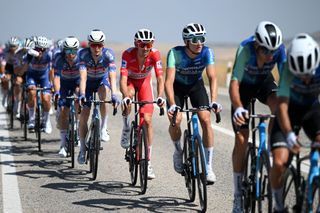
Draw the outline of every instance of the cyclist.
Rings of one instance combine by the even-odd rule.
[[[167,65],[165,87],[167,98],[167,102],[169,107],[168,112],[168,116],[171,121],[172,116],[177,107],[183,108],[184,104],[184,96],[189,95],[193,107],[208,106],[209,104],[209,100],[202,77],[202,74],[205,68],[209,83],[211,98],[211,106],[217,107],[217,112],[222,110],[221,105],[216,102],[217,96],[217,88],[218,88],[215,68],[214,65],[214,55],[212,50],[204,44],[206,40],[206,29],[200,24],[190,23],[183,28],[182,35],[185,45],[183,46],[176,46],[169,51],[167,58]],[[216,181],[216,177],[212,169],[213,147],[214,143],[213,138],[213,130],[211,126],[210,111],[199,111],[198,115],[203,131],[203,139],[208,173],[207,178],[208,183],[212,183]],[[179,173],[183,172],[182,157],[182,149],[180,144],[181,136],[181,125],[182,113],[178,112],[176,119],[176,126],[172,127],[170,124],[169,130],[170,136],[175,148],[173,156],[173,162],[175,171]]]
[[[101,30],[93,29],[88,36],[88,41],[89,47],[79,51],[80,69],[80,94],[79,98],[81,103],[92,98],[94,91],[98,91],[100,100],[105,100],[110,90],[111,94],[111,98],[114,103],[118,105],[119,101],[115,94],[116,90],[116,69],[114,53],[110,48],[104,48],[105,34]],[[85,164],[85,154],[86,150],[85,143],[85,137],[88,130],[87,123],[89,116],[91,104],[87,102],[80,114],[80,148],[78,159],[79,164]],[[107,127],[107,108],[106,104],[100,104],[101,122],[101,141],[109,141],[110,138]]]
[[[264,104],[268,105],[272,113],[274,113],[276,108],[276,96],[275,92],[277,88],[274,78],[271,72],[276,63],[280,71],[286,59],[285,48],[282,42],[282,34],[278,26],[271,22],[267,21],[263,21],[258,24],[255,33],[255,35],[248,38],[241,43],[237,51],[230,83],[229,92],[232,105],[231,113],[234,132],[235,132],[235,142],[232,155],[233,169],[234,195],[233,212],[242,212],[242,182],[246,149],[249,135],[248,125],[246,122],[245,118],[248,118],[248,111],[251,99],[256,98]]]
[[[158,50],[153,48],[153,44],[155,39],[154,33],[147,29],[139,29],[134,36],[134,47],[132,47],[123,52],[122,57],[122,61],[120,83],[120,89],[124,98],[122,102],[125,106],[125,114],[123,117],[123,126],[121,140],[121,146],[125,149],[129,147],[130,127],[129,115],[131,110],[131,101],[137,91],[139,101],[154,101],[153,93],[152,78],[151,72],[153,67],[155,71],[157,80],[157,100],[159,100],[159,106],[163,106],[166,101],[162,98],[164,91],[164,81],[162,75],[162,65],[160,53]],[[147,104],[142,107],[140,116],[143,116],[145,121],[147,132],[149,160],[148,163],[148,179],[154,179],[155,175],[151,163],[151,158],[153,138],[152,116],[153,110],[153,104]]]
[[[23,70],[24,63],[24,58],[26,55],[28,50],[36,48],[35,47],[35,43],[29,38],[25,38],[22,45],[22,48],[18,50],[15,56],[14,70],[15,78],[14,94],[16,101],[15,99],[14,106],[14,111],[16,114],[16,119],[20,119],[21,102],[22,98],[22,86],[25,80],[26,76],[26,74]]]
[[[57,100],[60,96],[59,106],[60,110],[58,123],[60,123],[60,140],[61,138],[59,154],[62,158],[67,156],[66,147],[66,138],[68,126],[68,119],[70,104],[71,101],[65,99],[68,95],[78,94],[79,90],[80,73],[79,72],[79,63],[77,55],[77,52],[79,48],[79,41],[75,36],[70,36],[65,38],[62,45],[62,52],[56,53],[55,60],[53,66],[55,74],[54,81],[54,99]]]
[[[9,82],[14,73],[14,66],[16,58],[15,57],[16,53],[20,46],[20,40],[19,38],[14,36],[15,37],[11,37],[7,43],[6,49],[4,51],[4,58],[2,62],[4,66],[4,72],[1,76],[2,90],[3,95],[2,104],[5,107],[7,107],[7,99],[9,87]]]
[[[23,71],[27,71],[26,76],[26,82],[28,86],[28,89],[36,88],[37,84],[38,85],[43,88],[50,88],[51,86],[49,79],[49,73],[51,69],[51,55],[48,50],[49,42],[47,38],[42,36],[38,36],[35,45],[35,50],[31,51],[29,49],[28,54],[25,58],[25,63]],[[45,133],[50,134],[52,131],[51,121],[50,120],[49,113],[51,106],[51,90],[44,90],[41,98],[43,105],[43,117],[41,127]],[[28,128],[30,132],[35,132],[35,115],[36,93],[35,89],[28,92],[28,103],[29,119]]]
[[[300,147],[297,143],[297,138],[301,125],[312,142],[320,142],[320,107],[318,97],[320,93],[320,68],[319,63],[320,55],[319,47],[312,37],[306,34],[298,34],[292,41],[288,51],[288,58],[280,77],[279,91],[277,92],[278,102],[277,119],[274,124],[271,135],[271,146],[273,158],[273,164],[270,175],[274,200],[274,211],[285,212],[283,201],[283,174],[286,168],[290,150],[296,154]]]

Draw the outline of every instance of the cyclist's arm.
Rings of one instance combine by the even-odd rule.
[[[54,80],[53,83],[54,87],[54,91],[56,92],[60,91],[60,77],[59,73],[58,75],[59,71],[55,70]]]
[[[80,95],[85,95],[86,88],[87,74],[87,69],[83,67],[80,67],[80,77],[79,92]]]
[[[163,97],[164,91],[164,80],[162,75],[158,76],[157,77],[157,93],[158,97]]]
[[[239,88],[239,84],[238,80],[231,80],[229,89],[229,93],[231,102],[234,109],[237,109],[239,107],[243,107],[241,102]]]
[[[175,104],[174,95],[173,82],[174,84],[176,69],[174,68],[167,68],[166,71],[165,88],[166,95],[170,106],[174,104]]]
[[[290,120],[288,113],[289,99],[290,98],[286,97],[280,96],[282,97],[278,97],[278,117],[280,126],[284,134],[286,135],[293,130],[292,129],[292,128]]]
[[[112,95],[115,94],[117,89],[116,88],[116,72],[109,72],[109,76],[111,88],[111,93]]]
[[[216,101],[217,97],[218,88],[217,83],[218,83],[217,81],[216,72],[214,64],[208,64],[206,68],[206,73],[209,81],[211,97],[211,101]]]
[[[123,96],[123,98],[126,97],[130,97],[129,95],[127,83],[128,79],[129,78],[125,75],[121,75],[120,80],[120,90]]]

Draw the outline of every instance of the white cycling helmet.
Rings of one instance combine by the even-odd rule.
[[[282,35],[281,31],[278,26],[271,22],[267,21],[263,21],[258,24],[258,25],[255,32],[255,37],[260,46],[263,46],[270,50],[276,50],[282,43]]]
[[[11,47],[9,46],[13,47],[17,47],[20,46],[20,41],[18,37],[11,37],[9,41],[8,42],[8,46]]]
[[[191,39],[196,36],[204,36],[206,35],[206,31],[204,27],[200,24],[190,23],[184,27],[182,33],[183,40],[184,39]]]
[[[35,47],[35,42],[30,38],[25,38],[23,42],[23,48],[28,49],[34,49]]]
[[[49,41],[46,37],[42,36],[38,36],[37,38],[36,45],[34,45],[38,48],[49,48]]]
[[[101,43],[105,41],[105,35],[102,31],[98,29],[93,29],[95,30],[92,30],[88,36],[88,41],[90,42]]]
[[[78,49],[80,45],[80,44],[79,40],[75,37],[74,36],[70,36],[66,38],[65,38],[63,42],[63,48],[66,49]]]
[[[288,62],[289,68],[292,73],[297,76],[306,75],[314,75],[316,69],[319,65],[319,54],[320,54],[319,50],[319,46],[315,40],[310,36],[308,34],[302,33],[295,36],[295,37],[292,41],[290,46],[288,50]]]
[[[136,33],[134,37],[135,42],[136,41],[149,42],[154,41],[155,37],[153,33],[154,32],[152,32],[148,29],[139,29]]]

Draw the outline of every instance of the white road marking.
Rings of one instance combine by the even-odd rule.
[[[3,213],[21,213],[22,209],[17,179],[16,172],[13,155],[11,153],[11,142],[6,142],[0,141],[0,158],[2,163],[1,167],[2,177],[2,184],[3,206]],[[6,112],[0,104],[0,126],[7,126]],[[9,138],[8,130],[0,129],[0,135],[4,138]]]

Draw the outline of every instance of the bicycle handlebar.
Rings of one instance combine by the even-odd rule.
[[[173,128],[176,124],[176,116],[178,112],[178,111],[183,112],[187,112],[196,113],[200,111],[209,110],[210,110],[213,108],[209,106],[202,106],[197,108],[183,109],[179,108],[181,107],[176,107],[176,110],[174,111],[171,124]],[[220,123],[221,121],[221,117],[220,112],[216,112],[218,113],[215,113],[216,119],[216,123]],[[216,108],[215,109],[216,111]]]
[[[155,100],[151,101],[132,101],[132,100],[130,101],[129,99],[126,101],[128,106],[128,103],[129,105],[131,101],[132,104],[139,104],[137,105],[142,106],[146,104],[158,104],[156,105],[160,104],[160,102]],[[160,111],[159,115],[162,116],[164,115],[164,110],[163,105],[161,108],[160,106]]]
[[[112,100],[107,100],[109,101],[105,100],[87,100],[89,101],[85,101],[84,104],[87,103],[94,103],[98,104],[103,103],[113,104]],[[117,107],[114,107],[113,111],[113,115],[116,115],[117,113]],[[79,113],[80,115],[81,109],[82,108],[80,105],[79,109]]]

